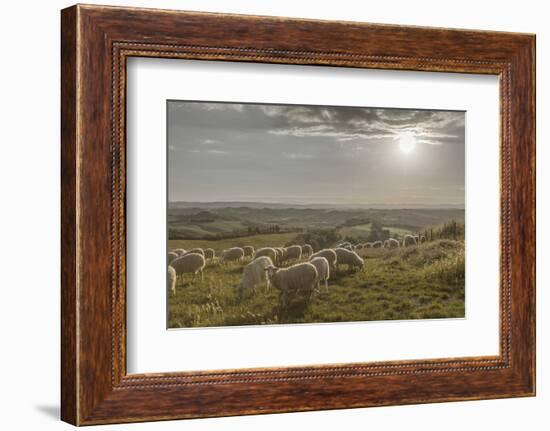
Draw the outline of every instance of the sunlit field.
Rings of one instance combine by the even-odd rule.
[[[356,271],[343,266],[331,273],[328,292],[323,288],[311,298],[300,294],[292,296],[287,307],[282,309],[279,302],[279,292],[273,288],[267,290],[263,284],[250,291],[240,301],[235,288],[239,283],[244,267],[250,260],[239,263],[222,263],[216,260],[207,263],[202,279],[188,274],[178,279],[175,295],[169,291],[169,309],[168,324],[170,328],[269,324],[282,323],[302,323],[447,318],[464,318],[464,281],[465,261],[463,240],[438,239],[414,246],[391,249],[363,249],[356,252],[366,260],[363,269]],[[221,241],[173,240],[169,241],[169,248],[213,247],[218,252],[230,246],[250,244],[256,247],[284,245],[290,243],[295,235],[289,234],[258,235],[238,240],[234,239]]]

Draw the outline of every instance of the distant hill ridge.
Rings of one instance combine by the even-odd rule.
[[[345,204],[299,203],[286,203],[282,202],[278,203],[249,201],[217,201],[209,202],[187,201],[168,201],[169,208],[176,209],[198,208],[203,209],[240,208],[263,209],[263,208],[278,209],[287,209],[291,208],[298,209],[329,209],[342,210],[359,209],[363,210],[368,209],[458,209],[464,209],[464,205],[448,204],[433,205],[403,204]]]

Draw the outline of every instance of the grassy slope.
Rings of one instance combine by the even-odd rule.
[[[238,221],[233,221],[219,220],[219,221],[196,224],[179,225],[171,222],[170,226],[178,229],[179,233],[191,237],[199,237],[197,238],[213,236],[214,237],[218,233],[228,233],[236,231],[246,231],[247,226]]]
[[[392,250],[370,249],[363,252],[366,262],[363,271],[352,273],[343,268],[331,275],[328,294],[324,290],[310,302],[298,296],[291,303],[283,323],[358,321],[464,317],[464,243],[459,241],[441,240],[414,247]],[[225,267],[213,264],[206,268],[203,281],[186,278],[183,285],[179,281],[176,295],[169,294],[169,327],[217,326],[279,323],[278,295],[275,290],[265,291],[264,286],[258,286],[255,293],[249,292],[241,303],[237,300],[234,290],[242,273],[242,266],[237,264]],[[255,240],[259,244],[266,240],[273,240],[274,235],[259,235]],[[226,240],[234,246],[238,241]]]
[[[169,249],[181,248],[188,249],[196,247],[209,248],[213,248],[218,253],[227,248],[238,246],[251,245],[257,248],[268,246],[283,246],[296,237],[296,233],[280,233],[278,234],[261,234],[245,237],[224,239],[220,240],[169,240]]]
[[[358,225],[343,227],[339,229],[339,234],[343,237],[365,238],[370,234],[371,228],[371,223]],[[390,237],[396,237],[402,238],[404,235],[412,233],[410,230],[395,227],[385,226],[382,228],[390,231]]]

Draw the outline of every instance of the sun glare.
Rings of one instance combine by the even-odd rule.
[[[399,147],[401,151],[402,152],[406,154],[410,153],[415,149],[416,145],[416,140],[413,134],[411,133],[403,133],[399,138]]]

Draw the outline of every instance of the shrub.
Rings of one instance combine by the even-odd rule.
[[[463,283],[465,278],[465,257],[464,248],[453,253],[442,259],[434,261],[432,264],[426,267],[426,273],[429,278],[440,280],[449,283],[454,284]]]

